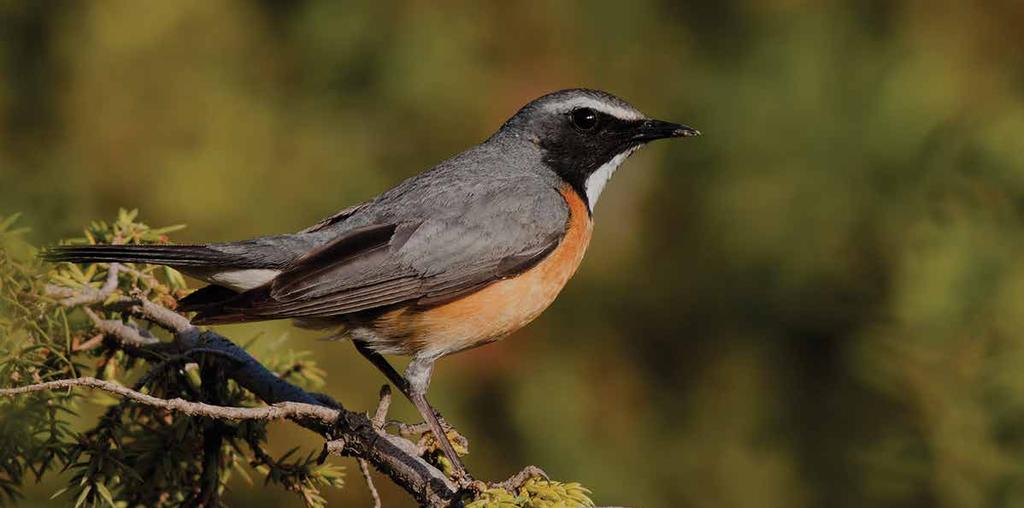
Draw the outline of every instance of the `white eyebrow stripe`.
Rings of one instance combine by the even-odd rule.
[[[640,120],[645,118],[643,114],[638,111],[603,102],[589,97],[576,97],[566,100],[551,104],[546,108],[550,111],[559,112],[567,112],[580,107],[588,107],[598,111],[606,113],[624,120]]]

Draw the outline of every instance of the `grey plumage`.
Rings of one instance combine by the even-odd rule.
[[[655,139],[698,135],[696,130],[673,123],[649,119],[627,103],[602,91],[575,89],[552,93],[527,104],[484,142],[400,184],[367,202],[347,208],[298,233],[227,243],[196,245],[103,245],[58,247],[43,253],[48,260],[80,262],[142,262],[168,265],[211,283],[180,301],[183,309],[196,311],[195,324],[211,324],[292,317],[309,326],[345,326],[360,353],[374,363],[417,407],[460,477],[466,472],[425,396],[434,362],[444,355],[493,341],[528,323],[548,306],[578,267],[590,238],[592,210],[607,181],[626,158],[644,144]],[[408,354],[414,356],[402,378],[380,354]]]
[[[543,166],[541,149],[513,125],[507,125],[494,136],[477,146],[403,182],[382,194],[299,233],[222,244],[143,246],[86,246],[55,248],[44,255],[53,261],[123,261],[167,264],[199,278],[216,283],[214,274],[245,269],[282,270],[269,284],[212,306],[210,301],[203,302],[196,323],[325,316],[360,311],[379,306],[421,300],[439,302],[490,281],[516,273],[556,245],[564,233],[568,212],[558,190],[561,183],[557,176]],[[358,232],[370,227],[393,227],[388,236],[343,257],[321,257],[313,268],[300,261],[327,247],[343,250],[346,243],[358,242]]]
[[[185,309],[198,310],[197,324],[285,318],[323,318],[405,303],[428,305],[440,303],[529,268],[557,245],[564,234],[569,212],[559,190],[568,183],[593,206],[605,181],[626,156],[649,139],[639,138],[634,132],[655,132],[651,139],[680,135],[679,125],[659,122],[675,130],[650,131],[650,121],[626,102],[602,91],[576,89],[555,92],[527,104],[484,142],[404,182],[366,202],[344,210],[298,233],[234,242],[198,245],[106,245],[58,247],[43,253],[48,260],[79,262],[139,262],[165,264],[230,291],[212,288],[197,292],[181,302]],[[578,110],[589,111],[595,108],[608,117],[608,129],[591,137],[566,126],[566,114]]]

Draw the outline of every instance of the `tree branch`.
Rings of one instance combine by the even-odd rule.
[[[154,345],[160,343],[160,340],[146,332],[128,325],[116,320],[104,320],[94,311],[88,307],[83,307],[83,310],[93,323],[94,327],[103,334],[116,340],[121,344],[138,347],[142,347]]]
[[[338,423],[338,433],[349,438],[334,453],[364,458],[411,493],[422,503],[432,506],[447,506],[457,493],[458,487],[435,468],[418,457],[408,455],[407,450],[414,446],[403,438],[374,432],[368,419],[363,415],[320,405],[297,402],[281,402],[270,406],[255,408],[244,408],[220,406],[180,399],[164,399],[145,394],[112,382],[90,377],[81,377],[47,382],[0,390],[0,396],[12,396],[29,393],[83,387],[98,389],[140,403],[189,416],[237,421],[246,420],[291,420],[305,427],[330,434]]]
[[[364,459],[357,459],[360,470],[372,498],[373,502],[373,508],[382,508],[382,501],[379,493],[375,486],[366,460]]]
[[[77,306],[101,303],[109,297],[118,288],[118,275],[122,265],[113,262],[108,269],[107,279],[99,290],[89,287],[77,291],[71,289],[58,286],[47,286],[46,291],[48,295],[55,297],[62,298],[59,303],[66,307],[73,307]]]
[[[384,425],[391,402],[391,393],[390,386],[386,384],[380,388],[378,406],[371,418],[371,422],[375,431],[380,432],[384,432]],[[373,500],[373,508],[382,508],[382,501],[379,493],[375,486],[366,460],[359,458],[358,462],[362,475]]]
[[[324,425],[331,425],[338,415],[338,411],[318,405],[293,402],[285,402],[258,408],[243,408],[211,405],[206,403],[189,401],[180,398],[170,399],[163,399],[140,392],[113,382],[91,377],[58,380],[18,387],[0,389],[0,396],[11,396],[35,392],[58,390],[77,387],[85,387],[97,389],[140,403],[190,416],[198,416],[236,421],[247,420],[268,420],[289,419],[319,422]]]
[[[38,391],[85,387],[103,390],[136,402],[188,415],[227,420],[290,420],[325,437],[325,453],[350,456],[369,463],[409,493],[423,506],[447,506],[457,497],[460,487],[421,457],[417,445],[402,437],[390,434],[366,415],[348,410],[326,395],[311,393],[277,376],[244,350],[222,335],[194,327],[186,317],[149,300],[139,291],[110,303],[107,307],[121,311],[170,331],[174,337],[173,349],[181,356],[208,354],[216,358],[226,377],[232,379],[271,406],[256,408],[227,407],[179,399],[161,399],[111,382],[93,378],[67,379],[15,388],[0,389],[0,396],[10,396]],[[63,298],[58,302],[65,307],[82,306],[98,331],[116,340],[122,348],[145,351],[154,347],[171,346],[140,330],[115,320],[105,320],[87,306],[106,303],[117,287],[117,274],[121,267],[115,263],[102,288],[75,290],[57,287],[48,289],[49,295]],[[391,395],[383,392],[375,420],[383,421]]]

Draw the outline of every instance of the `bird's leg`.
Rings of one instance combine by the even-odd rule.
[[[435,411],[428,403],[425,396],[430,380],[434,359],[415,359],[408,365],[405,376],[400,375],[381,354],[374,351],[365,343],[360,341],[353,341],[357,350],[383,373],[415,406],[439,443],[447,459],[451,462],[456,478],[471,480],[442,426]]]
[[[450,461],[457,479],[472,481],[440,423],[435,412],[426,399],[426,392],[429,385],[433,366],[435,359],[414,358],[407,367],[405,373],[405,378],[409,384],[409,398],[416,407],[438,441],[446,457]]]
[[[408,381],[379,353],[370,348],[367,343],[361,341],[353,340],[353,343],[358,352],[362,355],[381,371],[389,381],[393,384],[411,401],[412,399],[410,393]]]

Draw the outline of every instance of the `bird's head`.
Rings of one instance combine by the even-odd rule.
[[[551,93],[534,100],[525,106],[506,122],[501,131],[530,141],[540,147],[546,165],[574,188],[586,201],[589,209],[593,209],[605,185],[619,165],[633,152],[648,142],[661,138],[699,136],[699,131],[687,126],[649,118],[624,100],[602,91],[585,89],[569,89]]]

